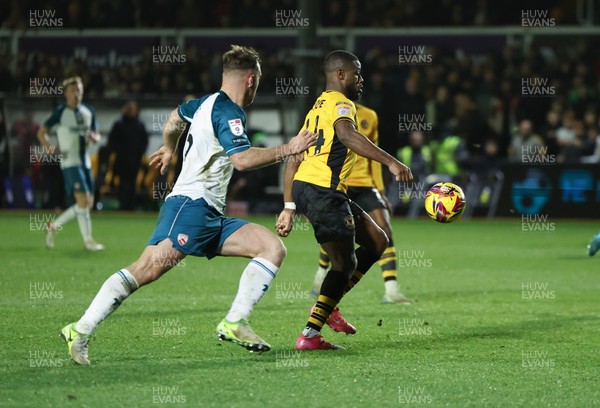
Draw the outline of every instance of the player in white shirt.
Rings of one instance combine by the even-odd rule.
[[[253,48],[234,46],[223,57],[223,80],[220,92],[184,103],[170,114],[163,132],[164,146],[151,155],[151,165],[156,165],[164,175],[179,140],[184,144],[182,170],[173,190],[161,208],[156,228],[141,256],[137,261],[109,277],[105,282],[85,313],[78,322],[67,325],[61,331],[74,362],[84,365],[88,365],[88,341],[100,322],[110,315],[135,290],[158,279],[187,255],[204,256],[209,259],[218,255],[246,257],[251,259],[241,275],[238,292],[228,313],[216,328],[219,339],[234,342],[251,351],[269,351],[271,346],[253,332],[248,321],[252,309],[267,291],[286,255],[286,250],[281,240],[265,227],[239,219],[224,216],[226,190],[234,168],[238,170],[250,170],[274,163],[286,157],[302,152],[315,143],[317,135],[304,130],[287,144],[266,149],[251,147],[245,129],[246,117],[242,109],[254,100],[261,73],[259,56]],[[181,135],[187,124],[191,124],[186,134]]]
[[[78,222],[85,249],[92,251],[104,250],[104,246],[93,239],[90,211],[93,205],[94,186],[88,149],[90,143],[97,144],[100,140],[97,122],[93,110],[82,103],[84,88],[80,77],[67,78],[63,83],[63,90],[66,102],[55,108],[51,115],[39,130],[37,135],[40,142],[48,153],[56,153],[56,147],[50,145],[48,137],[49,130],[56,128],[58,143],[58,150],[67,198],[73,196],[75,203],[66,210],[53,222],[47,224],[46,245],[49,249],[54,247],[54,239],[57,231],[61,230],[63,225],[76,218]]]

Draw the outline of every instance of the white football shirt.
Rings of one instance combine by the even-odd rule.
[[[184,144],[182,169],[172,191],[166,198],[177,195],[183,195],[195,200],[203,197],[208,204],[223,214],[226,204],[226,198],[227,188],[233,172],[234,167],[229,156],[246,150],[251,146],[245,130],[246,116],[242,109],[229,98],[225,92],[219,92],[186,102],[178,107],[178,113],[183,120],[190,123],[189,129],[179,142]]]
[[[56,130],[61,158],[60,162],[61,168],[76,167],[84,166],[91,169],[91,163],[88,150],[88,143],[86,139],[86,134],[90,131],[98,131],[98,126],[94,111],[85,105],[81,104],[75,109],[71,109],[65,104],[61,104],[55,108],[51,115],[43,125],[50,130],[56,127]]]

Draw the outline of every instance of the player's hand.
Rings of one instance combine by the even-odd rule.
[[[307,149],[315,144],[317,139],[317,134],[304,129],[296,136],[291,139],[288,143],[289,150],[287,154],[292,155],[298,154],[303,152]]]
[[[292,229],[293,218],[295,211],[291,209],[284,209],[280,214],[276,223],[275,228],[278,234],[283,237],[287,237],[290,233]]]
[[[160,174],[164,175],[170,163],[173,153],[171,150],[164,146],[162,146],[159,150],[155,152],[150,155],[150,159],[149,166],[151,167],[153,166],[160,170]]]
[[[392,162],[388,167],[390,171],[393,175],[397,181],[406,182],[413,180],[413,176],[411,171],[409,167],[400,162],[396,160],[396,161]]]
[[[94,131],[90,131],[86,133],[86,140],[91,143],[96,144],[100,141],[100,134]]]

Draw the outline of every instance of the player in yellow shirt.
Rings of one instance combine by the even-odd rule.
[[[284,209],[277,220],[276,229],[281,236],[289,236],[295,211],[305,215],[313,227],[316,239],[330,257],[331,267],[323,281],[319,295],[304,329],[296,342],[296,350],[330,350],[344,348],[325,341],[319,333],[325,323],[337,331],[353,334],[357,330],[345,321],[339,312],[337,305],[341,299],[381,257],[388,245],[388,239],[384,231],[355,203],[348,199],[346,182],[355,163],[357,154],[386,165],[397,181],[409,181],[413,178],[410,169],[376,146],[365,136],[357,130],[355,102],[362,92],[364,82],[361,73],[361,63],[355,55],[347,51],[340,50],[331,52],[325,59],[326,90],[318,98],[306,117],[303,128],[311,130],[318,135],[317,142],[303,154],[295,156],[287,163],[284,179]],[[355,242],[360,245],[355,251]]]
[[[414,303],[400,292],[397,283],[397,257],[392,238],[392,230],[390,220],[390,205],[385,195],[381,163],[357,155],[355,165],[346,182],[348,188],[347,193],[349,198],[363,209],[387,235],[389,243],[378,263],[382,270],[385,292],[382,302],[387,303],[410,304]],[[378,117],[375,111],[357,103],[356,104],[358,130],[370,139],[374,144],[378,146]],[[320,251],[319,266],[313,282],[313,296],[317,296],[320,290],[321,285],[327,273],[330,262],[326,251],[321,247]]]

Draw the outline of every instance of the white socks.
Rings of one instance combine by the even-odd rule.
[[[302,332],[302,333],[305,337],[310,338],[314,337],[320,333],[319,331],[313,328],[309,327],[305,327],[305,328]]]
[[[89,335],[93,334],[98,324],[111,314],[115,310],[116,310],[125,299],[139,287],[138,283],[128,270],[122,268],[120,271],[110,276],[105,282],[97,294],[84,314],[75,326],[75,330],[80,333]]]
[[[75,207],[74,211],[76,215],[80,230],[81,235],[83,239],[84,243],[90,241],[92,238],[92,230],[90,212],[89,208],[83,208]]]
[[[56,230],[60,230],[60,227],[65,224],[73,220],[76,216],[76,205],[73,205],[67,209],[62,213],[57,218],[53,223],[55,227]]]
[[[138,283],[128,270],[122,269],[106,280],[84,314],[76,324],[75,330],[80,333],[89,335],[93,334],[99,324],[120,306],[123,301],[139,287]],[[238,291],[226,319],[231,322],[236,322],[242,319],[248,319],[254,307],[266,293],[279,268],[266,259],[257,257],[251,260],[241,275]]]
[[[392,280],[388,280],[384,282],[384,285],[386,294],[397,293],[399,289],[398,288],[397,284],[397,280],[393,279]]]
[[[252,259],[244,270],[240,279],[238,291],[230,310],[226,317],[229,322],[236,322],[242,319],[248,320],[253,308],[260,300],[267,291],[279,268],[266,259],[257,257]]]

